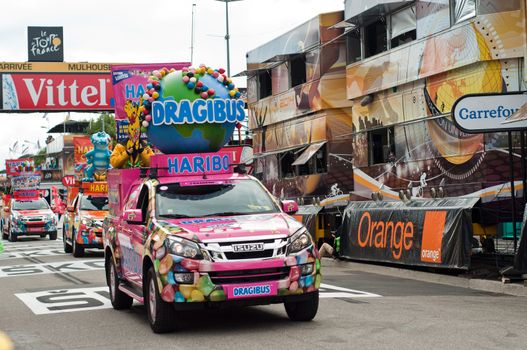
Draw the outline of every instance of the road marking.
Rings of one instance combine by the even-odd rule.
[[[16,265],[0,267],[0,278],[5,277],[25,276],[47,274],[78,272],[104,269],[104,259],[91,259],[89,260],[79,260],[58,262],[48,263]]]
[[[82,288],[51,290],[37,292],[23,293],[18,293],[14,295],[18,298],[36,315],[93,310],[106,309],[112,307],[107,286]],[[321,298],[352,298],[381,297],[381,295],[325,284],[321,284],[320,295]]]
[[[324,284],[322,283],[320,286],[320,298],[368,298],[383,297],[380,295],[363,291],[349,289],[332,285]]]
[[[64,251],[59,249],[46,249],[44,250],[30,250],[4,253],[0,255],[0,261],[3,260],[17,259],[21,258],[40,257],[48,256],[65,255]]]
[[[30,293],[19,293],[14,295],[18,298],[36,315],[51,314],[101,309],[112,308],[109,298],[108,287],[95,287],[93,288],[71,289],[50,290]]]

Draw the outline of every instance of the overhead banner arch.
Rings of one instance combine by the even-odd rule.
[[[113,111],[114,103],[110,71],[110,63],[95,63],[39,62],[0,62],[0,78],[1,82],[0,107],[0,112],[37,112],[70,111],[90,112]]]

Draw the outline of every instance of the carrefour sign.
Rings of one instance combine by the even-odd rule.
[[[515,92],[517,93],[487,94],[473,94],[465,95],[457,100],[452,109],[453,120],[459,129],[467,133],[479,133],[505,131],[519,130],[527,128],[527,120],[511,123],[503,123],[527,102],[527,93]]]

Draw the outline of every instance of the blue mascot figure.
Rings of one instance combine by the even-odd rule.
[[[110,166],[110,159],[111,153],[108,147],[111,137],[106,133],[101,131],[92,135],[91,137],[91,141],[94,147],[93,150],[89,151],[85,154],[87,161],[87,166],[84,170],[85,177],[83,181],[93,182],[94,181],[106,181],[106,173]]]

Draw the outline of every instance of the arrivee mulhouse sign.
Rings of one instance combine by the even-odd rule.
[[[519,130],[527,128],[527,121],[511,123],[504,123],[506,119],[527,103],[527,93],[516,92],[512,93],[490,94],[471,94],[465,95],[457,100],[452,109],[453,120],[459,129],[467,133],[480,133]]]

